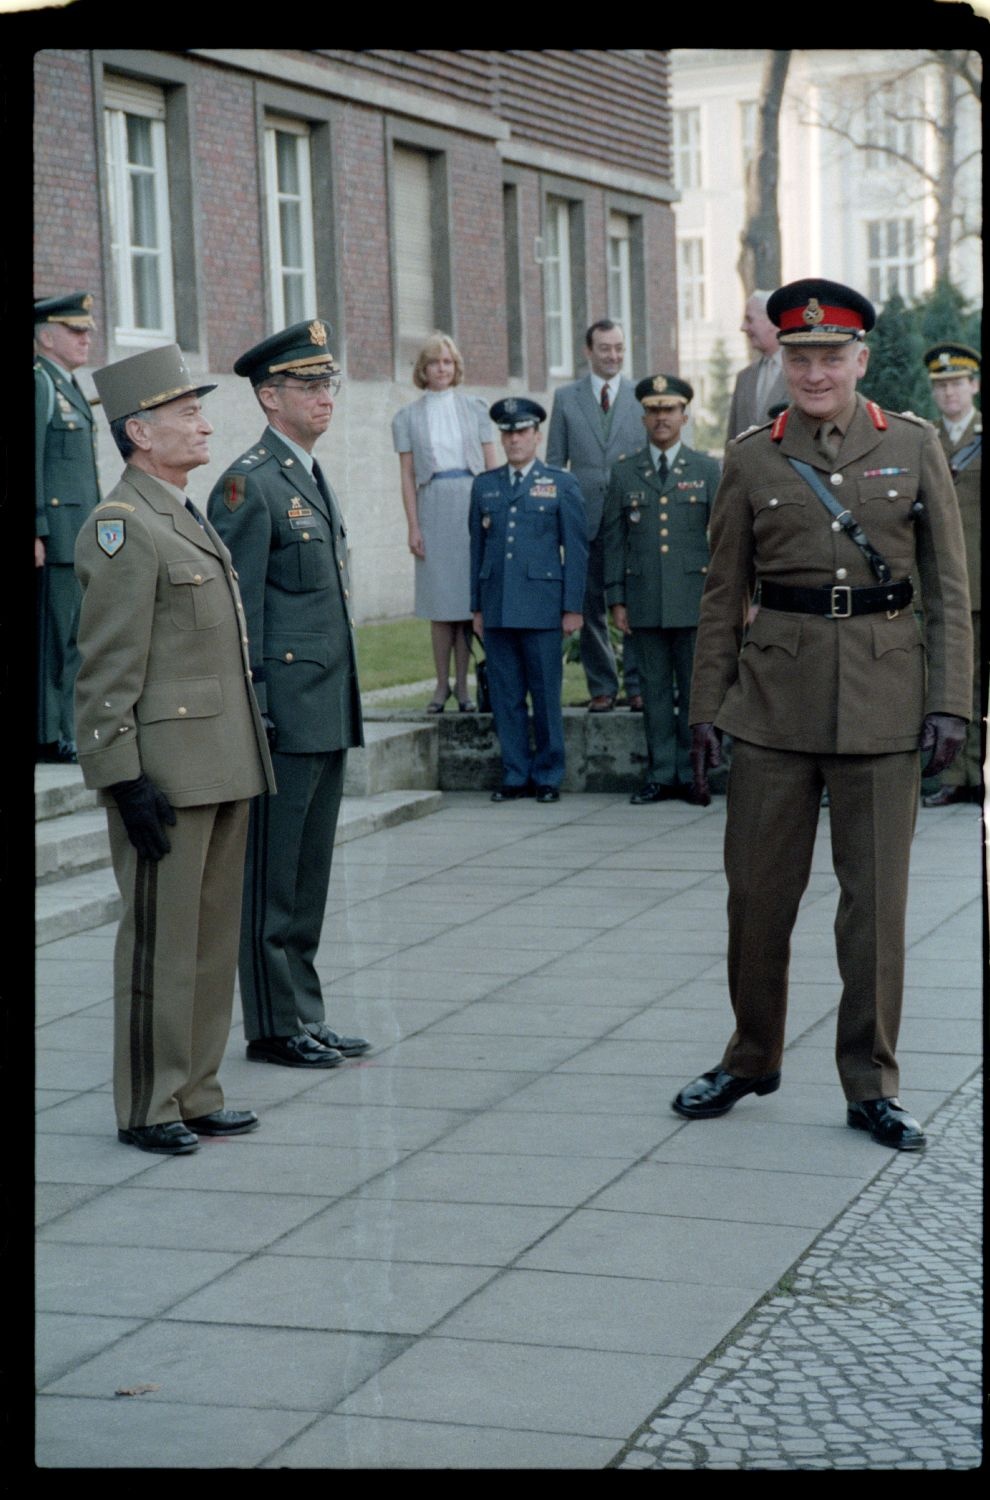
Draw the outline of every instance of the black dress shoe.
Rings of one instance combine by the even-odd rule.
[[[974,795],[978,789],[961,786],[952,786],[942,785],[933,794],[922,796],[922,805],[926,808],[936,808],[959,803],[966,803],[977,799]]]
[[[198,1137],[188,1127],[187,1122],[172,1121],[143,1127],[119,1128],[117,1133],[119,1142],[133,1145],[143,1150],[163,1154],[186,1154],[196,1151],[199,1146]]]
[[[536,801],[540,804],[546,804],[560,801],[560,795],[558,787],[543,785],[536,786]]]
[[[360,1056],[369,1051],[372,1045],[369,1041],[361,1038],[340,1036],[324,1024],[307,1025],[306,1032],[325,1047],[336,1051],[344,1057]]]
[[[674,799],[679,793],[676,786],[652,782],[647,783],[630,797],[630,804],[635,805],[641,805]]]
[[[847,1123],[851,1127],[868,1131],[877,1143],[900,1150],[919,1150],[926,1146],[926,1137],[918,1122],[903,1109],[897,1097],[848,1102]]]
[[[183,1122],[187,1129],[194,1131],[199,1135],[212,1136],[220,1136],[246,1133],[255,1129],[259,1122],[257,1114],[253,1111],[238,1111],[224,1108],[203,1116],[187,1119]]]
[[[779,1089],[781,1076],[779,1071],[756,1078],[741,1078],[718,1068],[700,1076],[681,1090],[672,1102],[672,1107],[676,1112],[689,1119],[713,1118],[727,1113],[739,1099],[750,1093],[764,1096]]]
[[[259,1038],[248,1042],[246,1055],[248,1059],[304,1068],[332,1068],[338,1066],[343,1060],[341,1053],[322,1044],[306,1032],[291,1036],[276,1036]]]
[[[519,799],[533,794],[532,789],[528,784],[518,785],[511,785],[503,784],[491,794],[491,801],[497,803]]]

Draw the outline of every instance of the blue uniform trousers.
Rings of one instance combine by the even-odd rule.
[[[521,787],[531,780],[535,785],[558,787],[563,779],[565,761],[561,699],[562,677],[562,640],[560,628],[542,630],[486,627],[484,637],[492,709],[503,762],[503,784]],[[531,752],[526,695],[532,700],[535,752]]]

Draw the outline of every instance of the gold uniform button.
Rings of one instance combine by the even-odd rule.
[[[708,570],[707,565],[703,565],[701,569],[701,574],[707,574]]]
[[[302,541],[310,541],[310,534],[307,532],[302,532]]]
[[[294,654],[290,651],[285,652],[285,660],[288,662],[292,662],[294,659]]]
[[[69,430],[76,430],[76,424],[72,422],[67,424]]]
[[[669,550],[669,546],[666,544],[662,544],[660,548],[661,553],[667,553]]]
[[[895,488],[887,491],[888,498],[897,498],[898,492]]]
[[[668,514],[664,512],[660,516],[660,520],[664,522],[668,520]]]
[[[194,583],[199,584],[203,581],[202,575],[196,574],[193,579]]]
[[[660,531],[660,536],[666,537],[669,533],[668,528],[664,527]]]
[[[179,716],[186,716],[188,712],[187,708],[184,706],[180,706],[177,711]]]
[[[49,503],[53,506],[59,506],[60,502],[58,498],[53,497]]]
[[[775,497],[770,499],[768,503],[770,507],[775,507],[779,504],[778,499]]]

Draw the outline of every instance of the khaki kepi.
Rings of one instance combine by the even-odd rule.
[[[95,371],[93,377],[109,422],[113,422],[123,417],[137,415],[191,393],[200,396],[215,389],[217,385],[198,383],[192,376],[179,346],[173,343],[143,352]]]

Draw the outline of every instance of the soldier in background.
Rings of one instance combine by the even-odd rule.
[[[37,606],[37,662],[38,674],[36,758],[42,761],[76,761],[72,697],[80,660],[76,641],[81,595],[73,567],[74,547],[80,528],[99,500],[95,431],[91,404],[76,382],[74,371],[87,364],[95,322],[92,316],[93,297],[88,291],[40,300],[34,303],[35,463]]]
[[[967,560],[974,643],[973,712],[959,757],[941,776],[922,786],[924,807],[941,807],[956,802],[980,802],[982,778],[981,727],[984,711],[981,683],[980,623],[981,513],[981,469],[982,419],[973,399],[979,391],[980,357],[973,348],[954,342],[945,342],[931,346],[923,356],[932,386],[932,395],[942,419],[935,425],[952,474],[959,502]]]

